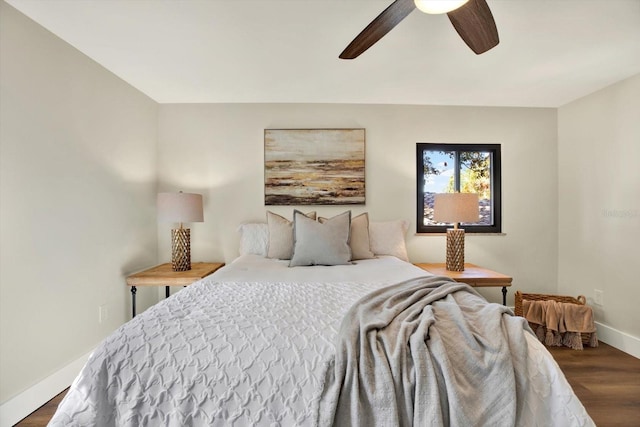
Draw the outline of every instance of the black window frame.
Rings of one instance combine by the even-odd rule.
[[[424,151],[436,151],[455,152],[457,158],[460,152],[467,151],[483,151],[490,152],[492,156],[491,163],[491,196],[493,204],[492,210],[493,220],[493,225],[471,225],[465,224],[460,228],[464,228],[466,233],[502,233],[501,158],[501,144],[437,143],[419,143],[416,143],[416,161],[417,165],[416,170],[417,174],[416,183],[417,202],[416,211],[417,215],[416,228],[416,233],[444,233],[452,226],[432,225],[424,225],[424,192],[425,180],[423,155]],[[459,177],[455,185],[459,191]],[[457,173],[459,176],[460,168],[458,167]],[[455,165],[459,165],[458,160]]]

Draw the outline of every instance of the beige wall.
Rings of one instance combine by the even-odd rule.
[[[366,129],[366,206],[352,207],[354,214],[367,210],[372,220],[406,219],[412,222],[407,247],[412,261],[444,261],[445,241],[443,236],[415,236],[416,197],[415,176],[415,142],[478,143],[502,143],[503,229],[507,236],[466,236],[466,260],[513,275],[515,283],[508,296],[512,303],[515,289],[548,293],[556,291],[557,267],[557,126],[555,109],[486,108],[370,105],[275,104],[165,105],[159,106],[159,156],[158,161],[159,191],[191,191],[205,194],[205,222],[192,224],[192,261],[219,260],[230,261],[238,255],[238,224],[247,221],[264,221],[263,134],[265,128],[361,127]],[[158,224],[158,258],[165,261],[170,259],[170,224]],[[348,207],[317,207],[318,211],[326,215],[343,211]],[[491,300],[501,302],[499,288],[482,291]],[[273,211],[291,216],[291,208],[273,207]]]
[[[640,282],[638,274],[640,259],[640,74],[559,108],[559,267],[559,293],[587,296],[594,309],[599,322],[640,339]],[[594,289],[603,290],[603,305],[595,305]]]
[[[157,247],[155,216],[157,104],[4,3],[0,1],[0,228],[0,402],[4,402],[86,353],[104,337],[129,318],[129,294],[123,283],[125,274],[155,263]],[[101,304],[109,308],[109,319],[98,323],[98,308]],[[141,291],[142,305],[149,304],[156,297]]]

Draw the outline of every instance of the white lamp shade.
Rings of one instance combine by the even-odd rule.
[[[426,13],[433,14],[440,14],[449,12],[456,9],[460,7],[470,0],[414,0],[416,7],[420,10]]]
[[[165,222],[203,222],[203,202],[202,195],[193,193],[158,193],[157,198],[158,221]]]
[[[479,199],[477,194],[473,193],[445,193],[441,194],[436,194],[434,200],[434,214],[433,218],[435,222],[448,223],[461,223],[459,222],[475,223],[479,221]]]

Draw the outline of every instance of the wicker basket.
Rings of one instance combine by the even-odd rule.
[[[554,295],[546,294],[542,294],[522,293],[518,290],[515,295],[515,314],[518,316],[523,316],[523,310],[522,301],[523,299],[531,301],[540,301],[553,300],[558,302],[567,303],[571,303],[581,305],[586,305],[586,298],[581,295],[576,298],[569,296]]]
[[[523,317],[523,300],[536,301],[553,300],[558,302],[575,304],[580,305],[586,305],[586,298],[581,295],[576,298],[568,296],[544,294],[522,293],[518,290],[515,294],[515,303],[514,314]],[[591,333],[581,333],[582,343],[588,343],[591,337]]]

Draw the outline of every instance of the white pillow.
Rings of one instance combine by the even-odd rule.
[[[349,246],[351,211],[347,211],[322,222],[318,222],[308,218],[301,212],[294,210],[294,250],[289,266],[332,265],[342,265],[349,264],[351,259],[351,250]]]
[[[293,223],[280,215],[267,211],[268,238],[267,257],[286,260],[291,259],[293,251],[294,238],[293,235]],[[305,214],[305,215],[315,221],[316,217],[316,212],[312,212]]]
[[[375,255],[391,255],[405,261],[409,262],[408,256],[405,243],[405,236],[409,226],[409,222],[402,220],[378,222],[370,222],[369,227],[371,250]]]
[[[352,255],[352,260],[370,259],[375,257],[374,253],[371,251],[370,242],[369,222],[368,213],[363,213],[351,219],[350,238],[349,243]],[[321,217],[317,219],[323,223],[328,219]]]
[[[247,223],[239,226],[237,230],[241,233],[240,240],[240,247],[239,249],[240,255],[253,254],[263,256],[267,256],[268,240],[268,227],[266,223]]]

